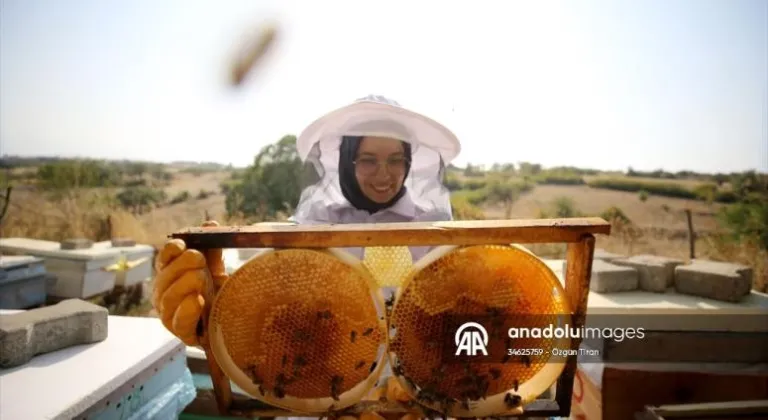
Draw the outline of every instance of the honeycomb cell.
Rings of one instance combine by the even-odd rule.
[[[363,263],[373,276],[380,287],[399,287],[413,266],[411,254],[408,247],[367,247],[365,250]]]
[[[514,246],[493,246],[440,247],[416,264],[403,284],[403,288],[393,308],[390,322],[396,332],[389,345],[390,358],[401,383],[421,403],[439,410],[444,406],[453,406],[464,413],[448,412],[461,416],[470,416],[473,407],[486,415],[503,412],[500,407],[510,408],[510,399],[516,404],[524,404],[539,395],[556,380],[563,367],[562,358],[552,359],[551,350],[569,345],[569,339],[523,336],[509,338],[509,328],[528,329],[559,325],[570,312],[562,287],[550,269],[534,255]],[[490,336],[486,348],[488,356],[456,358],[456,334],[458,326],[469,321],[480,323]],[[539,353],[509,353],[510,349],[538,349]],[[495,396],[493,407],[482,407],[491,396]]]
[[[223,370],[239,386],[253,397],[274,405],[285,407],[300,412],[318,412],[333,403],[339,407],[353,403],[367,391],[365,383],[372,385],[378,372],[374,367],[381,364],[386,341],[383,317],[383,303],[377,295],[375,282],[359,261],[340,250],[319,250],[285,249],[259,254],[234,272],[218,292],[209,316],[209,332],[214,353]],[[339,397],[351,391],[354,395],[344,401]]]

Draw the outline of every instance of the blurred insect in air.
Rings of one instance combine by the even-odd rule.
[[[271,46],[273,45],[277,35],[277,29],[275,24],[268,24],[259,32],[258,36],[246,45],[242,54],[235,59],[231,66],[230,81],[231,85],[235,87],[241,87],[247,76],[256,66]]]

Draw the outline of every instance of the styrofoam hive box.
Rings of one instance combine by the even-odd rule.
[[[131,246],[114,246],[112,241],[103,241],[94,243],[93,247],[99,249],[119,251],[125,263],[124,268],[116,271],[116,275],[115,285],[122,287],[130,287],[141,283],[152,277],[152,267],[155,250],[153,246],[142,244],[135,244]]]
[[[148,419],[177,419],[184,407],[195,399],[195,387],[187,366],[185,346],[154,318],[108,316],[108,337],[100,342],[66,348],[37,356],[24,365],[0,371],[0,419],[85,419],[89,420]],[[14,311],[0,311],[1,316]]]
[[[46,271],[56,277],[56,282],[48,291],[48,295],[60,299],[72,298],[87,299],[108,292],[115,287],[116,273],[106,268],[119,262],[121,255],[120,250],[97,248],[62,250],[60,242],[23,238],[1,238],[0,243],[0,252],[4,254],[29,255],[43,258]]]
[[[43,259],[31,256],[6,256],[0,255],[0,309],[25,309],[44,304],[47,297],[47,285],[49,278]]]

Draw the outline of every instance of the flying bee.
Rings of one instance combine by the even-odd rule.
[[[370,335],[373,331],[373,328],[367,328],[362,334],[362,336],[366,336]]]
[[[519,381],[518,379],[514,379],[513,386],[514,391],[518,391],[519,385]]]
[[[244,45],[243,49],[230,66],[230,82],[232,86],[241,86],[246,78],[247,74],[252,71],[265,55],[269,48],[275,44],[275,40],[278,32],[275,24],[268,24],[261,32],[257,38],[253,38],[249,43]]]
[[[365,365],[365,361],[364,360],[360,360],[355,366],[355,370],[357,370],[364,366]]]

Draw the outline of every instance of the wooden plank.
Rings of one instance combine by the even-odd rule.
[[[576,243],[569,243],[566,256],[567,266],[565,276],[565,291],[571,307],[572,315],[571,324],[574,329],[585,325],[589,292],[589,287],[591,276],[595,242],[594,235],[586,234]],[[570,414],[571,409],[574,380],[577,368],[577,355],[570,355],[566,361],[566,365],[563,372],[557,382],[555,398],[563,412],[558,415],[562,416]],[[578,350],[581,343],[581,338],[571,338],[571,350]]]
[[[196,415],[213,416],[223,416],[245,418],[283,417],[303,417],[307,415],[269,406],[259,401],[233,391],[232,403],[228,411],[223,415],[219,410],[214,389],[198,389],[195,400],[184,409],[184,413]],[[380,414],[405,414],[409,412],[420,412],[420,408],[411,404],[405,404],[397,402],[388,402],[365,400],[346,409],[333,413],[336,417],[347,414],[354,415],[367,411],[374,411]],[[538,399],[525,406],[523,412],[515,414],[510,418],[543,417],[555,416],[561,412],[555,401],[544,399]],[[506,417],[497,417],[498,420]]]
[[[610,234],[611,225],[601,218],[564,218],[560,219],[536,219],[387,223],[365,224],[280,225],[198,227],[190,227],[174,233],[169,237],[183,239],[188,247],[196,249],[227,248],[317,248],[340,247],[470,245],[522,243],[574,243],[580,241],[584,235]]]
[[[331,413],[336,417],[347,415],[358,415],[364,412],[375,412],[381,415],[394,414],[419,413],[428,416],[417,404],[405,404],[394,401],[382,401],[364,400],[346,409]],[[245,399],[235,399],[228,414],[247,418],[266,417],[303,417],[307,415],[278,408],[264,408],[262,403],[255,400]],[[532,402],[522,410],[501,416],[495,416],[496,419],[512,419],[532,417],[543,417],[555,415],[560,412],[556,402],[549,400],[537,400]]]
[[[732,416],[741,418],[746,415],[746,418],[764,418],[768,413],[768,400],[750,400],[748,401],[735,401],[671,405],[666,405],[655,407],[647,407],[646,410],[663,419],[700,417],[721,416]]]
[[[223,371],[216,360],[211,348],[209,336],[208,337],[210,313],[212,305],[208,304],[203,307],[201,322],[203,333],[199,340],[205,354],[208,365],[208,370],[212,380],[218,408],[220,413],[227,413],[232,404],[233,398],[231,386],[229,379]],[[206,302],[213,302],[218,293],[218,286],[210,274],[210,270],[206,270],[206,280],[203,295]],[[207,261],[211,261],[210,256],[206,254]]]

